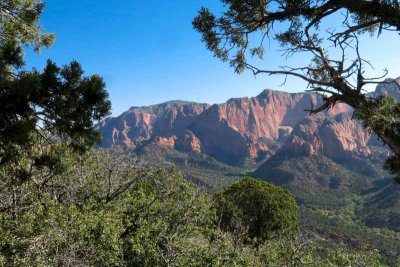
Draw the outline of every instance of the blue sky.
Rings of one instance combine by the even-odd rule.
[[[200,40],[200,35],[193,30],[191,22],[202,5],[216,11],[222,10],[218,0],[71,0],[67,1],[47,0],[47,5],[42,18],[41,23],[46,31],[56,33],[57,38],[54,46],[38,55],[27,49],[27,68],[35,67],[41,70],[49,57],[61,66],[76,58],[81,63],[87,75],[97,73],[105,78],[113,107],[113,115],[117,115],[133,106],[148,105],[178,99],[200,102],[215,103],[223,102],[232,97],[255,96],[266,88],[295,92],[304,90],[305,84],[295,78],[290,78],[286,84],[280,87],[284,77],[255,77],[248,72],[241,75],[235,74],[228,64],[215,59]],[[400,61],[397,57],[400,38],[397,34],[385,34],[378,40],[365,37],[363,49],[379,73],[383,68],[388,68],[392,77],[400,76]],[[268,56],[268,62],[271,66],[283,64],[279,53],[273,51]]]

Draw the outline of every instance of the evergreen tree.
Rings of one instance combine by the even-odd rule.
[[[217,213],[218,219],[218,223],[223,230],[230,232],[246,243],[250,243],[261,244],[269,239],[285,236],[293,236],[297,233],[298,227],[298,207],[292,195],[286,190],[273,185],[266,182],[247,177],[219,193],[215,195]]]
[[[99,76],[84,77],[82,67],[75,61],[61,68],[57,67],[53,62],[48,61],[46,68],[42,71],[22,71],[21,69],[24,65],[23,57],[24,53],[22,46],[30,46],[38,53],[42,47],[48,47],[53,43],[55,36],[42,31],[39,20],[45,4],[41,1],[29,0],[1,0],[0,5],[1,15],[0,28],[0,164],[12,163],[17,165],[30,158],[30,163],[25,164],[24,168],[20,168],[18,176],[20,181],[29,176],[30,165],[37,167],[54,163],[59,157],[47,158],[51,154],[44,155],[39,152],[41,146],[48,144],[53,144],[63,141],[80,151],[86,150],[100,140],[100,135],[93,128],[93,124],[108,115],[110,110],[110,104],[103,79]]]

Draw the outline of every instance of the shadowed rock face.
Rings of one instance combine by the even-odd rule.
[[[323,155],[335,160],[342,160],[367,157],[372,153],[367,145],[370,135],[357,120],[353,120],[346,112],[335,116],[329,116],[322,114],[314,115],[306,118],[299,123],[294,129],[289,139],[283,147],[283,151],[295,156],[312,156],[318,154]]]
[[[156,115],[152,114],[146,113],[132,109],[124,113],[116,118],[112,118],[108,120],[99,127],[101,131],[103,136],[102,141],[100,144],[101,147],[109,147],[115,144],[120,144],[129,147],[133,148],[139,143],[150,138],[151,138],[153,129],[154,122],[156,121]]]
[[[387,79],[383,82],[385,83],[380,84],[377,86],[375,91],[372,95],[376,97],[376,96],[383,95],[390,95],[394,96],[397,100],[400,100],[400,77],[396,79]]]
[[[134,107],[116,118],[109,118],[97,126],[104,136],[100,147],[109,147],[116,144],[134,148],[150,142],[157,145],[171,147],[182,151],[202,153],[212,156],[223,163],[237,164],[247,158],[258,158],[262,155],[271,155],[280,145],[287,151],[294,154],[305,155],[321,154],[335,159],[367,156],[370,152],[366,144],[370,137],[358,122],[343,114],[352,114],[352,109],[343,104],[336,105],[333,109],[313,117],[308,117],[308,110],[321,104],[321,100],[317,95],[306,93],[291,93],[269,90],[264,90],[260,95],[250,98],[246,97],[231,99],[225,103],[212,105],[178,101],[174,101],[146,107]]]
[[[184,151],[189,151],[198,153],[202,152],[202,146],[200,141],[198,137],[196,137],[192,131],[188,130],[186,130],[183,135],[177,142],[175,147],[179,150]]]
[[[208,104],[186,103],[188,104],[173,106],[160,113],[157,117],[157,119],[154,124],[154,128],[153,135],[160,136],[168,136],[175,135],[179,136],[183,134],[193,122],[196,117],[209,107]]]
[[[219,105],[213,105],[199,116],[196,119],[189,129],[197,136],[201,143],[203,153],[207,154],[222,162],[232,164],[236,164],[236,161],[250,156],[245,136],[232,125],[224,118]]]

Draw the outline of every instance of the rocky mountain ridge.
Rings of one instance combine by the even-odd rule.
[[[224,103],[212,105],[181,101],[173,101],[146,107],[133,107],[116,118],[109,118],[97,127],[104,134],[100,147],[109,147],[113,145],[121,145],[131,148],[137,148],[149,144],[173,148],[180,151],[187,152],[202,153],[213,157],[219,161],[233,165],[239,165],[244,159],[258,159],[275,154],[278,149],[294,155],[304,155],[311,156],[319,153],[333,159],[347,159],[367,157],[371,154],[368,144],[370,135],[357,120],[352,120],[352,109],[344,104],[339,104],[329,111],[310,116],[306,110],[317,106],[322,103],[321,98],[314,94],[306,93],[290,93],[266,89],[256,97],[247,97],[231,99]],[[378,85],[375,94],[396,94],[393,83]]]

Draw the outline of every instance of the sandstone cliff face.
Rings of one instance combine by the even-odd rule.
[[[154,130],[153,134],[159,136],[183,135],[184,133],[193,122],[196,117],[209,107],[209,104],[187,103],[189,104],[180,105],[170,107],[164,111],[159,113],[156,121],[154,126]]]
[[[220,107],[219,105],[213,105],[199,116],[196,119],[189,129],[198,137],[202,145],[202,151],[218,160],[226,163],[235,164],[236,160],[246,158],[250,155],[246,140],[242,133],[240,132],[225,119],[223,118]]]
[[[174,148],[176,143],[176,136],[164,137],[157,136],[154,140],[154,144],[158,145],[159,146]]]
[[[189,151],[199,153],[203,152],[202,151],[202,146],[200,140],[197,136],[195,136],[193,132],[189,130],[186,130],[181,138],[177,141],[176,146],[177,149],[183,151]]]
[[[122,144],[128,147],[134,148],[136,145],[144,140],[148,140],[152,136],[153,125],[156,119],[155,115],[142,112],[135,110],[130,110],[125,112],[119,117],[110,119],[100,128],[103,136],[100,146],[105,147],[109,147],[115,144]]]
[[[265,90],[259,96],[252,98],[241,98],[228,100],[227,103],[219,105],[219,115],[221,119],[225,119],[230,126],[238,131],[250,140],[256,140],[261,137],[267,138],[275,140],[279,138],[279,126],[293,126],[307,115],[306,109],[310,108],[312,104],[316,106],[318,101],[315,95],[300,93],[292,94],[284,92],[280,92],[269,90]]]
[[[348,118],[337,117],[335,121],[328,117],[352,112],[348,106],[339,104],[316,119],[309,118],[304,121],[308,114],[305,110],[316,107],[322,103],[321,99],[315,95],[306,93],[289,93],[270,90],[266,90],[255,97],[230,99],[226,103],[213,105],[176,101],[145,107],[135,107],[116,118],[110,118],[98,127],[103,135],[103,140],[100,146],[109,147],[116,144],[134,148],[145,144],[150,141],[154,144],[173,148],[184,151],[208,154],[220,161],[231,164],[238,164],[246,158],[257,158],[261,155],[271,155],[281,145],[286,143],[285,148],[294,153],[311,155],[317,153],[321,153],[334,158],[343,157],[343,153],[350,157],[354,155],[353,151],[357,151],[355,154],[369,154],[365,145],[369,137],[362,129],[360,125]]]
[[[370,135],[357,120],[353,120],[346,112],[335,116],[327,116],[323,114],[314,115],[306,118],[295,127],[290,138],[282,149],[292,155],[311,156],[321,154],[336,160],[342,160],[366,157],[370,155],[371,152],[367,145]]]
[[[260,139],[267,139],[276,141],[284,139],[290,132],[293,127],[309,113],[305,111],[313,106],[318,106],[322,102],[316,95],[304,93],[289,93],[270,90],[265,90],[255,98],[244,98],[230,99],[225,104],[215,105],[206,110],[195,120],[190,128],[200,139],[204,147],[204,150],[218,159],[225,158],[229,155],[236,157],[242,157],[257,158],[260,152],[271,150],[266,143],[260,142]],[[347,112],[351,109],[344,105],[338,105],[327,113],[334,115],[343,112]]]
[[[278,140],[282,135],[281,127],[292,127],[307,114],[304,110],[310,107],[312,103],[316,105],[317,101],[316,96],[308,94],[292,94],[269,90],[265,90],[259,96],[252,98],[244,98],[230,99],[226,103],[218,105],[214,105],[202,113],[193,123],[190,128],[200,140],[203,146],[203,151],[219,160],[224,159],[225,162],[229,162],[236,158],[256,158],[260,152],[269,150],[269,147],[264,143],[259,141],[260,138]]]
[[[124,145],[133,148],[142,143],[157,137],[161,137],[168,138],[174,135],[179,135],[183,134],[185,129],[191,124],[194,118],[208,108],[209,104],[203,104],[178,101],[173,101],[146,107],[134,107],[115,118],[109,118],[98,127],[102,133],[103,137],[100,147],[109,147],[113,145]],[[165,143],[170,143],[157,138],[156,143],[162,145]]]

